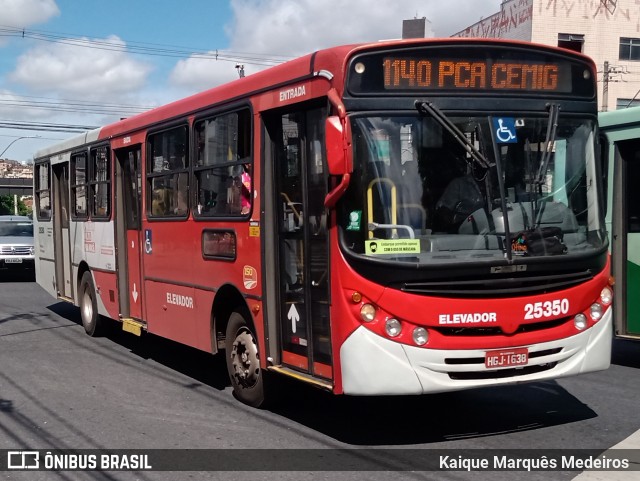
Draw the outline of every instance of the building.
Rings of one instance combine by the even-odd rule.
[[[33,169],[32,165],[25,165],[17,161],[6,159],[0,159],[0,178],[33,178]]]
[[[500,38],[521,40],[562,47],[581,52],[591,57],[598,67],[599,107],[602,111],[612,110],[640,104],[640,3],[636,0],[504,0],[499,12],[472,25],[452,36],[463,37]]]
[[[413,38],[420,38],[433,37],[433,32],[431,26],[431,22],[425,17],[421,17],[423,18],[418,18],[403,20],[402,35],[402,39]]]

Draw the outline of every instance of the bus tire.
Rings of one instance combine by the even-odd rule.
[[[260,366],[260,362],[257,339],[244,315],[239,312],[232,312],[226,329],[225,350],[226,364],[234,395],[240,401],[252,407],[261,407],[265,401],[264,373]]]
[[[81,278],[79,295],[79,304],[82,323],[86,333],[92,337],[99,336],[103,330],[104,323],[98,313],[95,287],[94,286],[91,273],[87,270]]]

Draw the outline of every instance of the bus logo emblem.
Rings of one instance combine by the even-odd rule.
[[[257,284],[257,272],[255,268],[250,266],[244,266],[243,271],[243,281],[245,289],[252,289],[256,288]]]

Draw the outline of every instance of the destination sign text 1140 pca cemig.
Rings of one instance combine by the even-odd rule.
[[[553,63],[512,62],[500,62],[449,60],[441,59],[431,60],[388,57],[383,60],[384,78],[384,88],[389,89],[405,89],[409,88],[430,89],[494,89],[540,91],[556,91],[559,87],[560,65]]]

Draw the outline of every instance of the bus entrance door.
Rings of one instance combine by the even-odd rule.
[[[616,142],[616,154],[614,160],[613,201],[613,213],[611,237],[612,247],[612,272],[616,278],[622,279],[621,285],[622,289],[617,292],[617,300],[614,304],[614,321],[616,335],[637,337],[640,333],[640,298],[637,294],[637,288],[640,283],[640,191],[637,185],[637,180],[640,176],[640,141],[635,139]]]
[[[70,220],[69,199],[69,165],[66,161],[65,163],[52,165],[54,188],[53,210],[60,215],[53,215],[55,247],[55,255],[56,287],[58,296],[69,299],[73,299],[73,283],[71,280],[71,255],[69,221]]]
[[[141,280],[141,222],[140,218],[141,206],[141,148],[139,145],[132,148],[114,150],[117,160],[116,173],[117,178],[116,187],[116,195],[118,199],[116,203],[116,241],[118,248],[117,255],[119,304],[120,314],[125,322],[125,326],[133,326],[133,332],[139,335],[139,326],[136,330],[136,324],[127,321],[142,319]]]
[[[274,214],[279,220],[276,233],[278,253],[276,271],[279,282],[279,302],[278,311],[281,354],[281,361],[284,366],[317,378],[328,380],[332,379],[329,307],[328,241],[324,201],[327,191],[327,181],[324,157],[324,123],[326,108],[313,108],[270,117],[266,123],[270,138],[273,143],[275,203]]]

